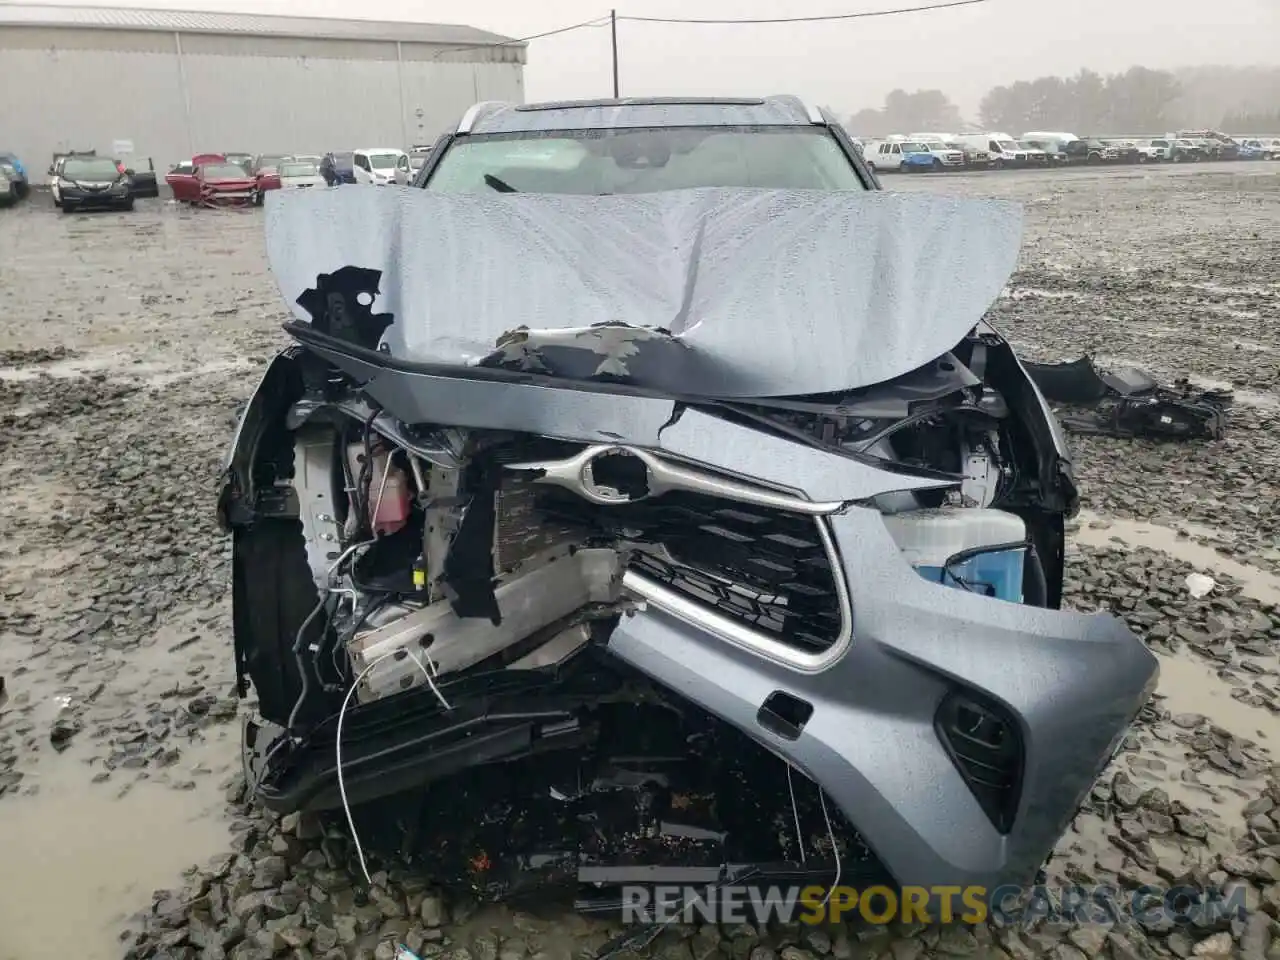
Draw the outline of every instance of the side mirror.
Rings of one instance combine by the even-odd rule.
[[[51,164],[47,171],[49,176],[55,175],[55,168]]]

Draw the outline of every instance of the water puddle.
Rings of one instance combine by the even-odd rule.
[[[1210,528],[1189,524],[1180,525],[1189,536],[1180,536],[1179,530],[1144,521],[1106,518],[1082,510],[1078,518],[1082,526],[1071,535],[1076,543],[1097,547],[1114,545],[1117,540],[1126,545],[1155,550],[1202,570],[1229,576],[1240,583],[1242,594],[1263,603],[1280,604],[1280,576],[1223,556],[1212,547],[1200,543],[1190,537],[1221,541],[1224,535]],[[1106,523],[1106,527],[1095,527],[1090,524],[1100,521]]]
[[[1267,749],[1280,742],[1280,717],[1267,710],[1248,705],[1231,697],[1233,686],[1218,676],[1215,667],[1191,656],[1179,657],[1156,655],[1161,669],[1157,694],[1165,698],[1161,705],[1173,714],[1199,714],[1229,733]],[[1228,826],[1239,828],[1246,805],[1261,785],[1234,777],[1207,765],[1190,777],[1186,762],[1193,754],[1182,744],[1166,743],[1145,751],[1145,755],[1167,761],[1169,775],[1157,777],[1170,797],[1193,809],[1207,808],[1218,814]],[[1136,778],[1151,772],[1131,768]]]
[[[221,738],[184,748],[183,768],[201,786],[187,792],[143,779],[124,789],[115,783],[90,784],[94,771],[74,749],[44,758],[22,783],[39,786],[36,795],[6,795],[0,803],[0,845],[4,866],[0,873],[0,960],[29,960],[36,957],[73,956],[80,960],[118,960],[121,950],[117,935],[130,914],[149,905],[153,889],[180,887],[182,871],[228,849],[228,833],[215,771],[236,753],[230,729]]]

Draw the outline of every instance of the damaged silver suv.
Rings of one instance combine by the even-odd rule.
[[[1022,214],[1006,202],[883,192],[838,124],[790,96],[751,100],[632,100],[531,105],[478,104],[436,147],[411,188],[299,192],[267,199],[267,248],[296,343],[272,361],[235,434],[219,511],[234,540],[235,657],[243,695],[252,683],[258,713],[244,731],[245,767],[259,799],[273,810],[339,810],[410,794],[424,812],[437,874],[498,895],[533,873],[580,886],[582,906],[609,909],[626,883],[873,879],[923,886],[1024,884],[1036,874],[1156,683],[1156,660],[1116,618],[1061,611],[1065,520],[1078,506],[1071,465],[1060,427],[1008,343],[982,319],[1016,264]]]

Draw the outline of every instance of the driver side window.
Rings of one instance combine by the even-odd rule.
[[[368,159],[364,156],[360,154],[356,154],[353,161],[355,165],[367,172],[371,171],[370,165]]]

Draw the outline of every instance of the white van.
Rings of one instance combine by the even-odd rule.
[[[999,132],[985,132],[976,134],[965,134],[959,138],[959,142],[976,150],[986,150],[989,154],[993,166],[1025,166],[1029,158],[1026,149],[1020,148],[1016,139],[1005,133]]]
[[[362,184],[385,185],[396,182],[398,173],[402,178],[409,174],[410,167],[408,153],[397,148],[366,148],[353,151],[353,172],[356,183]]]

